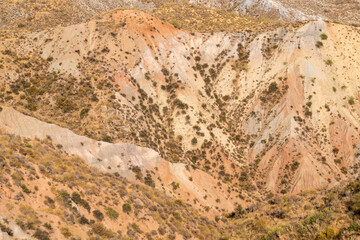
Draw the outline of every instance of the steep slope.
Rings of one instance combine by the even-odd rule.
[[[227,193],[229,187],[217,188],[217,181],[208,174],[197,169],[191,169],[184,164],[178,163],[170,163],[161,159],[158,153],[153,150],[136,146],[132,144],[119,142],[115,144],[104,142],[99,142],[86,137],[77,135],[68,130],[52,124],[45,123],[31,117],[22,114],[10,108],[5,108],[0,113],[0,127],[9,133],[26,138],[44,140],[51,139],[52,144],[70,155],[75,155],[85,160],[88,165],[98,168],[101,171],[119,175],[133,182],[144,183],[150,186],[163,191],[167,194],[174,197],[180,198],[197,208],[212,210],[207,214],[212,215],[218,212],[216,209],[223,211],[232,211],[236,202],[238,204],[249,205],[244,202],[235,198]]]
[[[51,139],[36,140],[27,138],[23,138],[5,133],[1,129],[0,136],[1,149],[0,154],[0,235],[1,239],[124,239],[130,238],[145,239],[163,238],[180,239],[214,239],[221,234],[216,226],[215,222],[204,217],[204,213],[195,210],[180,199],[170,198],[164,193],[142,184],[133,184],[118,175],[104,173],[93,167],[89,167],[85,161],[76,156],[69,156],[52,143]]]
[[[360,233],[359,221],[360,185],[358,180],[348,183],[343,182],[340,186],[330,189],[308,191],[295,195],[268,195],[262,202],[245,209],[238,206],[234,212],[210,219],[203,217],[204,213],[195,210],[180,199],[173,199],[149,187],[139,184],[132,184],[121,177],[111,174],[105,174],[94,168],[88,166],[85,161],[76,156],[69,156],[57,147],[50,139],[34,140],[7,134],[0,130],[0,191],[0,238],[5,239],[66,239],[70,238],[103,239],[122,239],[127,238],[150,239],[164,238],[177,239],[276,239],[280,238],[289,239],[357,239]]]
[[[253,109],[253,116],[248,121],[256,122],[260,115],[260,122],[263,123],[262,115],[269,114],[261,133],[257,139],[250,153],[254,160],[258,157],[262,158],[257,168],[267,176],[264,182],[268,188],[273,188],[279,180],[284,184],[284,178],[278,178],[279,174],[284,174],[285,181],[291,181],[291,191],[298,191],[326,184],[326,181],[334,183],[348,174],[348,168],[358,164],[359,122],[358,83],[359,75],[353,68],[359,64],[359,59],[353,55],[353,51],[359,49],[359,42],[355,36],[359,33],[357,29],[343,28],[338,25],[326,25],[322,23],[314,23],[303,27],[292,39],[298,39],[298,42],[283,46],[279,45],[281,49],[294,49],[272,57],[270,61],[275,62],[269,70],[269,75],[274,74],[273,69],[278,73],[280,68],[286,75],[277,77],[285,81],[287,90],[278,103],[274,103],[267,111],[262,107]],[[259,96],[262,104],[266,106],[269,98],[263,95],[271,95],[272,91],[278,90],[270,88]],[[285,175],[291,176],[293,174],[287,172],[288,169],[296,172],[292,178],[286,179]],[[325,47],[321,47],[320,36],[324,39],[330,37],[324,41]],[[350,37],[353,41],[342,40]]]
[[[336,19],[356,23],[358,2],[329,1],[318,8],[332,7],[323,13],[314,10],[320,2],[309,0],[305,6],[295,2],[275,1],[208,2],[191,4],[153,2],[85,0],[73,1],[7,1],[0,8],[4,11],[11,6],[11,13],[1,20],[0,61],[0,232],[0,238],[41,239],[87,238],[92,239],[152,239],[157,238],[180,239],[297,239],[355,239],[359,236],[360,190],[358,181],[352,182],[358,175],[360,155],[360,26],[319,21],[308,21],[286,24],[259,18],[241,17],[231,12],[247,6],[251,15],[264,14],[276,19]],[[152,15],[145,11],[117,9],[93,16],[116,6],[131,5],[154,10]],[[341,14],[348,7],[355,8],[346,15]],[[25,25],[18,21],[29,17],[27,13],[31,14]],[[335,7],[347,7],[339,10],[335,16]],[[204,8],[202,4],[216,9]]]
[[[234,194],[239,188],[249,190],[293,192],[334,184],[356,173],[351,168],[357,165],[359,146],[359,113],[358,74],[356,69],[359,64],[359,28],[317,21],[294,28],[287,27],[260,34],[252,32],[233,33],[193,34],[178,29],[140,11],[118,10],[86,23],[45,31],[27,36],[21,43],[8,40],[3,42],[4,68],[0,73],[6,81],[3,98],[9,105],[43,120],[53,122],[95,139],[116,142],[129,142],[155,149],[166,161],[183,162],[206,171],[221,182],[230,186]]]

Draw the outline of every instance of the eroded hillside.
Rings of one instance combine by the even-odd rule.
[[[64,1],[51,1],[47,5],[37,1],[19,2],[9,1],[15,12],[27,11],[39,14],[25,26],[19,26],[19,17],[5,17],[0,45],[0,70],[1,188],[5,195],[1,195],[0,230],[18,238],[57,239],[67,238],[96,239],[124,238],[217,239],[270,239],[277,238],[356,239],[359,229],[357,201],[358,187],[353,181],[357,176],[360,153],[360,78],[357,70],[360,65],[360,30],[358,26],[321,21],[288,23],[236,15],[233,11],[216,10],[190,4],[138,2],[146,11],[119,9],[103,12],[117,6],[117,1],[74,1],[70,5]],[[47,218],[51,220],[49,224],[43,224]]]
[[[359,132],[358,74],[355,69],[358,64],[359,28],[322,22],[310,22],[298,28],[283,28],[263,34],[238,33],[190,34],[140,11],[113,11],[100,19],[77,25],[32,34],[21,41],[3,41],[3,79],[9,79],[4,86],[3,98],[8,104],[36,117],[71,129],[79,134],[110,142],[129,142],[154,149],[167,161],[191,164],[234,186],[271,191],[294,192],[329,185],[333,185],[353,174],[357,163]]]

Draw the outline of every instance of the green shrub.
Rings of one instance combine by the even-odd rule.
[[[115,234],[110,230],[105,227],[102,223],[98,222],[92,225],[92,229],[94,233],[102,237],[107,238],[111,238],[115,236]]]
[[[173,214],[174,218],[180,221],[182,221],[182,217],[180,213],[177,211],[173,212]]]
[[[83,199],[81,199],[80,204],[82,206],[90,213],[91,208],[88,202]]]
[[[137,180],[141,180],[143,176],[141,169],[139,166],[134,166],[130,169],[133,170],[131,171],[135,173],[136,177]]]
[[[279,238],[279,234],[283,232],[285,230],[282,227],[278,226],[279,227],[275,227],[269,230],[268,231],[264,238],[264,240],[277,239]]]
[[[77,204],[79,204],[81,200],[81,197],[79,193],[75,192],[73,192],[71,196],[71,199]]]
[[[328,59],[325,61],[326,65],[332,66],[333,65],[333,61],[329,59]]]
[[[94,210],[93,212],[93,216],[98,220],[101,221],[105,218],[104,217],[103,213],[99,210]]]
[[[223,100],[226,101],[230,100],[230,96],[229,95],[225,95],[224,97],[223,95]]]
[[[106,215],[107,215],[112,219],[117,219],[119,215],[119,213],[115,210],[110,207],[106,207],[105,209],[106,211]]]
[[[323,43],[321,41],[317,41],[315,45],[318,49],[319,48],[323,47]]]
[[[267,229],[267,222],[264,218],[260,218],[255,220],[254,220],[253,224],[253,228],[258,232],[265,232]]]
[[[69,193],[65,190],[60,190],[59,193],[60,197],[65,200],[66,200],[70,197]]]
[[[353,105],[355,102],[353,97],[351,97],[348,99],[348,103],[351,105]]]
[[[360,192],[355,194],[354,194],[351,199],[351,207],[350,205],[352,212],[353,210],[355,214],[360,215]]]
[[[34,231],[40,222],[37,215],[36,211],[29,205],[24,204],[20,203],[20,205],[19,212],[22,214],[19,214],[17,220],[16,218],[16,223],[24,230],[29,229],[33,229]]]
[[[0,222],[0,229],[2,232],[6,232],[9,236],[13,236],[13,231],[8,227]]]
[[[63,229],[62,227],[60,231],[61,233],[65,238],[70,238],[68,237],[72,236],[72,234],[68,228],[64,227]]]
[[[131,212],[132,207],[131,206],[129,203],[124,203],[122,206],[122,208],[123,212],[127,213]]]
[[[40,88],[36,88],[35,86],[31,86],[31,87],[26,89],[26,93],[27,93],[32,96],[43,95],[45,92],[45,90]]]
[[[177,183],[173,182],[171,184],[173,188],[174,191],[180,187],[180,183],[176,182]]]
[[[37,110],[37,106],[36,101],[35,99],[29,96],[26,97],[27,105],[26,103],[25,108],[29,109],[31,111],[35,111]]]
[[[300,164],[298,161],[296,161],[291,164],[291,169],[292,171],[296,171]]]
[[[80,119],[82,119],[86,117],[87,115],[88,117],[88,112],[91,110],[89,108],[85,108],[81,110],[80,113]]]
[[[132,227],[136,232],[141,233],[142,233],[142,232],[139,226],[135,223],[134,223],[130,225],[132,226]]]
[[[89,224],[89,220],[84,216],[81,216],[79,219],[79,223],[83,225],[88,225]]]
[[[50,223],[44,223],[43,225],[46,229],[51,230],[53,229]]]
[[[327,35],[323,33],[323,34],[320,35],[321,40],[327,40],[328,38],[328,36]]]
[[[277,83],[276,82],[272,82],[269,86],[268,91],[269,94],[275,92],[278,88]]]
[[[75,192],[73,192],[71,196],[72,201],[73,201],[77,204],[78,204],[83,207],[84,207],[89,213],[91,209],[89,203],[83,199],[81,197],[79,193]]]
[[[110,136],[106,135],[105,134],[102,138],[102,141],[110,143],[112,143],[112,138]]]
[[[40,230],[41,229],[37,229],[34,234],[33,236],[37,239],[42,240],[50,240],[50,236],[48,232]]]
[[[329,227],[326,231],[318,234],[315,238],[315,240],[323,240],[334,239],[338,239],[339,232],[338,230],[331,227]]]
[[[162,68],[161,71],[162,72],[164,76],[168,76],[170,74],[168,70],[166,68]]]
[[[175,199],[174,201],[177,205],[182,206],[183,206],[183,200],[181,199]]]
[[[241,205],[240,204],[238,205],[237,206],[234,210],[236,216],[238,217],[246,213],[245,212],[245,211]]]
[[[155,186],[155,182],[153,180],[151,175],[149,174],[151,173],[147,173],[147,174],[144,178],[144,182],[145,184],[154,188]]]
[[[56,107],[60,109],[65,113],[69,112],[75,109],[75,106],[73,102],[65,97],[58,97],[56,100],[56,104],[55,102]]]
[[[31,193],[31,189],[30,191],[27,186],[24,184],[22,184],[21,187],[24,192],[28,194]]]
[[[303,225],[312,225],[316,222],[318,221],[316,220],[323,220],[327,215],[327,213],[323,211],[319,211],[315,213],[311,215],[310,215],[304,220]]]
[[[360,226],[355,222],[354,222],[349,226],[348,230],[351,231],[359,231],[360,230]]]

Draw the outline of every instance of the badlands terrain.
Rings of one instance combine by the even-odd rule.
[[[360,239],[360,181],[358,177],[360,158],[360,1],[285,1],[195,1],[191,2],[88,0],[3,0],[0,6],[0,239]]]

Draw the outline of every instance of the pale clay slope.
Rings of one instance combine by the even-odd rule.
[[[262,135],[255,144],[253,151],[259,153],[265,148],[265,144],[261,143],[261,139],[267,139],[271,135],[280,134],[281,139],[293,139],[294,147],[290,142],[287,146],[302,152],[301,164],[293,180],[293,187],[292,191],[297,192],[301,190],[327,185],[327,177],[333,180],[332,184],[336,184],[330,173],[339,174],[340,166],[336,166],[334,162],[330,160],[327,166],[315,160],[312,154],[316,148],[303,141],[298,140],[300,136],[294,130],[300,126],[292,117],[297,115],[296,111],[302,113],[302,107],[308,100],[310,95],[313,96],[311,109],[313,114],[311,124],[316,130],[329,123],[338,112],[345,116],[347,121],[352,124],[346,131],[351,132],[356,138],[347,140],[349,145],[357,142],[359,138],[359,133],[357,129],[359,125],[359,113],[345,108],[340,103],[346,105],[345,97],[357,95],[359,83],[359,73],[351,66],[354,62],[356,67],[359,63],[359,58],[347,60],[340,58],[339,53],[346,56],[357,56],[351,51],[359,49],[359,41],[339,41],[339,37],[349,34],[349,27],[338,25],[328,25],[323,22],[311,22],[303,27],[294,34],[284,36],[285,43],[278,47],[283,50],[280,54],[276,53],[271,60],[272,64],[267,78],[278,73],[285,72],[288,78],[289,93],[271,110],[276,113],[275,118],[267,119],[262,130]],[[280,169],[287,161],[285,155],[279,155],[274,146],[265,156],[260,164],[260,170],[265,170],[267,176],[265,181],[268,189],[275,189]],[[325,49],[316,49],[315,44],[319,39],[320,29],[329,36],[328,40],[324,41]],[[259,52],[255,53],[251,62],[259,65],[249,65],[251,69],[261,68],[264,63]],[[345,160],[348,166],[356,163],[353,152],[348,154]],[[327,144],[321,144],[317,147],[325,147],[324,152],[331,152],[331,146]],[[334,62],[332,67],[325,65],[325,59],[330,59]],[[350,30],[350,35],[359,36],[358,32]],[[330,105],[330,112],[324,110],[325,104]],[[334,85],[340,93],[335,94],[332,89]],[[274,162],[268,170],[270,160],[274,158]],[[253,76],[249,79],[259,79],[261,76]],[[331,140],[330,131],[325,135]],[[283,146],[282,153],[286,153],[286,146]],[[254,127],[256,119],[249,123]],[[348,46],[353,46],[353,49],[344,50]],[[340,91],[344,84],[349,87]],[[305,75],[305,80],[300,79],[300,75]],[[346,147],[347,143],[340,147]]]
[[[91,166],[96,167],[102,171],[111,173],[118,172],[122,176],[132,181],[135,181],[134,173],[128,168],[132,166],[138,166],[143,170],[147,170],[155,172],[154,180],[157,184],[158,188],[161,183],[165,183],[165,189],[168,193],[172,182],[176,182],[180,183],[181,191],[181,196],[189,198],[189,194],[206,206],[214,206],[216,199],[221,199],[221,206],[230,211],[233,207],[233,203],[229,200],[225,198],[225,194],[220,190],[214,188],[217,181],[208,174],[198,170],[187,170],[184,164],[167,162],[160,157],[158,153],[151,149],[140,147],[127,143],[118,143],[114,144],[105,142],[101,142],[82,136],[77,135],[71,131],[53,124],[46,123],[20,113],[13,109],[9,108],[4,108],[0,113],[0,127],[9,133],[28,138],[35,138],[42,139],[51,138],[54,145],[61,145],[63,150],[70,155],[76,155],[82,158]],[[193,181],[189,181],[189,177],[193,177]],[[159,176],[162,181],[156,180]],[[207,195],[206,201],[203,197]]]
[[[265,33],[259,36],[249,45],[250,55],[250,70],[240,81],[241,86],[239,95],[243,96],[250,92],[265,89],[258,87],[284,75],[288,77],[289,90],[279,103],[271,109],[272,115],[265,117],[264,112],[258,104],[249,105],[248,113],[255,111],[254,117],[243,122],[243,130],[249,134],[261,133],[249,154],[252,159],[264,149],[266,145],[262,140],[267,140],[271,136],[279,136],[279,142],[268,151],[260,163],[259,174],[264,179],[267,189],[272,190],[276,189],[283,167],[291,160],[298,159],[301,164],[292,181],[292,191],[295,192],[327,185],[330,178],[332,184],[338,184],[332,176],[341,175],[340,168],[344,166],[351,166],[357,163],[354,157],[355,153],[349,146],[359,143],[359,117],[358,106],[352,111],[347,103],[348,96],[358,96],[359,74],[355,66],[359,66],[360,62],[358,51],[360,46],[358,39],[359,31],[346,26],[326,24],[321,21],[308,23],[296,32],[284,34],[281,28],[277,33],[279,38],[284,39],[279,44],[280,53],[276,50],[270,60],[265,60],[259,47],[269,34]],[[317,132],[332,121],[339,112],[352,125],[346,126],[344,135],[336,136],[331,136],[331,128],[336,128],[337,124],[331,125],[326,133],[326,138],[331,140],[333,146],[324,142],[319,144],[320,139],[314,136],[318,145],[313,146],[305,141],[300,140],[302,133],[295,130],[300,127],[293,117],[299,112],[301,117],[305,118],[302,108],[308,100],[312,94],[312,120],[311,125]],[[335,145],[346,153],[342,165],[338,166],[332,161],[333,156],[328,154]],[[326,166],[317,160],[313,154],[319,148],[330,160]],[[324,48],[319,49],[314,46],[319,39],[322,32],[326,33],[330,38],[324,42]],[[219,81],[218,88],[225,92],[224,86],[228,80]],[[301,157],[291,156],[291,149],[301,152]],[[332,67],[325,64],[326,58],[333,61]],[[330,105],[330,112],[324,110],[325,104]],[[338,89],[336,95],[333,90],[333,86]],[[304,81],[300,76],[304,74]],[[258,85],[258,79],[262,79]],[[348,86],[343,89],[344,85]]]
[[[293,33],[285,33],[281,28],[277,32],[277,37],[283,39],[279,44],[280,53],[276,50],[270,60],[265,60],[259,47],[272,34],[266,33],[259,35],[248,47],[250,54],[249,72],[239,79],[240,88],[238,93],[241,99],[254,91],[260,93],[270,81],[284,75],[288,77],[289,92],[285,96],[271,111],[274,113],[270,116],[263,116],[264,111],[256,102],[249,105],[248,114],[252,111],[256,113],[253,118],[251,116],[241,124],[245,132],[249,134],[261,133],[253,148],[249,153],[250,157],[260,153],[266,146],[261,141],[266,140],[271,136],[280,135],[280,145],[284,142],[288,142],[287,146],[298,151],[302,152],[303,158],[299,158],[301,164],[292,181],[293,185],[292,191],[296,192],[306,189],[311,189],[328,184],[328,177],[332,180],[331,184],[337,184],[337,182],[331,175],[340,174],[340,166],[336,166],[332,160],[333,156],[329,156],[331,160],[325,165],[315,159],[312,154],[316,148],[306,144],[302,146],[299,134],[296,130],[300,126],[293,118],[298,112],[303,113],[302,109],[311,94],[313,98],[311,109],[313,113],[311,125],[317,130],[329,123],[338,112],[346,117],[346,121],[350,122],[352,126],[348,126],[344,137],[348,135],[355,136],[354,140],[346,137],[347,144],[337,147],[342,148],[357,143],[359,138],[359,113],[348,108],[343,107],[342,104],[347,105],[346,100],[350,96],[357,96],[359,81],[359,74],[354,67],[359,65],[359,57],[353,51],[357,51],[360,46],[358,39],[359,32],[345,26],[327,24],[321,21],[308,23],[297,31]],[[280,167],[284,167],[291,158],[282,153],[291,154],[286,151],[286,146],[281,147],[280,155],[276,144],[264,157],[260,164],[260,171],[263,171],[267,189],[274,190],[279,182]],[[226,71],[223,78],[218,81],[217,89],[225,95],[232,91],[228,83],[231,79],[226,78]],[[351,166],[356,163],[353,150],[346,149],[345,166]],[[326,33],[330,38],[324,42],[324,48],[319,49],[314,46],[319,39],[322,32]],[[324,143],[318,145],[318,149],[322,145],[324,154],[332,151],[332,146]],[[324,63],[327,58],[333,61],[333,66],[329,66]],[[331,106],[330,112],[324,111],[325,103]],[[326,134],[328,139],[332,138],[330,131]],[[333,91],[333,86],[338,89],[337,95]],[[304,80],[298,76],[305,75]],[[237,103],[233,105],[229,104],[230,109]],[[302,113],[301,118],[306,118]],[[345,84],[347,88],[342,89]]]

